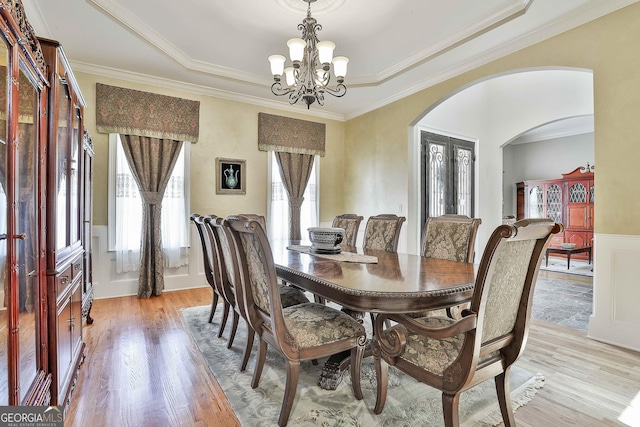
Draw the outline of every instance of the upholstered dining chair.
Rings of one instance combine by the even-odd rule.
[[[347,350],[351,351],[350,366],[353,393],[357,399],[363,399],[360,383],[360,370],[366,340],[365,329],[358,321],[346,314],[324,305],[311,302],[284,308],[281,303],[273,256],[266,234],[258,222],[239,217],[229,217],[223,222],[230,230],[234,240],[241,273],[240,287],[242,286],[248,318],[259,338],[259,345],[257,359],[252,381],[252,388],[258,387],[266,356],[267,346],[270,345],[287,360],[287,374],[285,382],[285,391],[278,422],[281,427],[286,425],[292,408],[296,392],[301,362],[317,359]]]
[[[377,395],[374,413],[381,414],[386,401],[389,364],[422,382],[442,391],[442,398],[445,426],[459,426],[458,406],[461,392],[494,377],[500,409],[505,426],[515,426],[509,391],[509,370],[523,352],[528,335],[533,293],[543,253],[553,234],[562,232],[563,226],[548,219],[527,219],[508,225],[501,225],[493,232],[485,248],[476,278],[470,309],[464,310],[459,320],[443,317],[414,318],[403,315],[378,315],[376,320],[373,350],[377,381]],[[385,319],[397,322],[394,326],[384,329]]]
[[[243,216],[243,217],[257,221],[263,228],[267,233],[268,231],[266,218],[264,215],[254,214],[239,214],[239,216]]]
[[[436,217],[428,217],[424,225],[421,242],[421,255],[429,258],[444,259],[454,261],[472,263],[474,260],[474,248],[477,231],[481,222],[481,218],[470,218],[465,215],[457,215],[447,214]],[[446,314],[451,317],[458,317],[461,307],[452,307],[447,309],[436,310],[429,313],[431,315],[441,315]]]
[[[359,226],[364,217],[353,214],[343,214],[336,216],[333,220],[332,227],[337,228],[341,228],[345,230],[344,239],[343,237],[342,245],[351,246],[355,247],[357,241]]]
[[[239,267],[237,265],[237,261],[232,255],[235,251],[235,246],[229,231],[223,224],[224,218],[207,216],[204,218],[205,226],[209,228],[214,238],[215,248],[219,262],[217,266],[219,270],[217,274],[222,282],[227,294],[232,293],[227,297],[234,311],[232,329],[228,345],[228,349],[232,346],[237,329],[239,317],[241,317],[245,320],[248,330],[246,347],[240,371],[245,371],[253,344],[254,336],[254,332],[247,319],[246,310],[244,303],[244,297],[241,293],[241,288],[234,285],[238,282]],[[280,296],[283,307],[287,307],[302,303],[309,302],[303,292],[298,289],[289,286],[279,285]]]
[[[369,218],[366,225],[363,243],[363,249],[369,249],[380,250],[388,252],[397,252],[397,248],[402,225],[406,219],[405,217],[399,217],[393,214],[381,214]]]
[[[231,305],[228,301],[224,286],[220,277],[217,273],[218,269],[215,267],[218,263],[217,254],[212,237],[205,225],[205,217],[201,215],[193,213],[190,218],[195,225],[201,241],[203,256],[205,277],[209,285],[212,287],[213,295],[210,313],[208,322],[211,323],[215,313],[219,299],[222,299],[224,310],[218,337],[222,336],[227,320]],[[208,215],[208,218],[216,218],[216,215]]]
[[[481,218],[470,218],[465,215],[443,215],[436,217],[431,217],[427,218],[423,230],[421,242],[421,255],[425,257],[472,263],[474,260],[474,248],[477,231],[481,222]]]

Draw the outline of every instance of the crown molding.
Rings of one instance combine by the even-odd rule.
[[[167,56],[187,69],[212,75],[217,77],[255,84],[269,86],[272,82],[271,76],[259,75],[221,66],[191,58],[150,27],[136,15],[112,0],[87,0],[100,10],[143,39]],[[486,16],[473,25],[430,47],[399,62],[393,66],[376,74],[349,76],[349,85],[361,87],[376,86],[389,79],[401,74],[426,61],[444,53],[463,43],[471,40],[523,14],[529,6],[533,0],[513,0],[509,6],[492,11]]]
[[[146,74],[138,73],[76,61],[70,61],[71,66],[75,72],[81,72],[100,76],[128,81],[134,83],[156,86],[174,90],[178,90],[200,95],[210,96],[227,100],[245,103],[316,117],[344,122],[345,118],[343,114],[329,112],[317,109],[313,110],[309,110],[305,107],[301,105],[293,105],[283,102],[267,100],[267,99],[209,87],[202,85],[198,85],[170,79],[162,78]]]
[[[593,126],[584,125],[582,126],[576,126],[559,131],[547,133],[542,132],[540,133],[536,133],[535,129],[526,133],[510,142],[510,145],[518,145],[528,143],[537,142],[568,137],[590,133],[594,133],[594,129]]]
[[[536,44],[623,8],[637,2],[639,0],[610,0],[596,7],[586,8],[566,19],[558,19],[542,28],[528,33],[496,48],[479,54],[465,61],[446,69],[415,85],[386,98],[374,103],[368,103],[366,107],[354,111],[345,115],[346,120],[350,120],[359,116],[387,105],[435,85],[475,69],[506,56]]]

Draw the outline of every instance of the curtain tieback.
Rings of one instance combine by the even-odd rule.
[[[290,197],[289,199],[291,206],[295,208],[299,208],[302,206],[304,199],[303,197]]]
[[[140,192],[145,203],[152,205],[155,205],[163,203],[162,202],[163,197],[163,193],[150,191],[144,191]]]

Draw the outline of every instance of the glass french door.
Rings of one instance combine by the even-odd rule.
[[[427,217],[438,216],[446,214],[458,214],[473,217],[474,207],[474,184],[475,143],[429,132],[423,131],[421,135],[421,179],[422,183],[421,210],[421,225],[425,222]]]

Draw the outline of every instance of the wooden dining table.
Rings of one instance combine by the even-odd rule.
[[[332,301],[351,311],[350,314],[379,313],[408,313],[424,311],[453,306],[469,302],[472,296],[477,268],[471,263],[449,261],[423,257],[416,255],[378,251],[351,247],[342,247],[343,251],[373,256],[377,258],[377,263],[342,262],[319,255],[309,254],[287,249],[291,245],[311,245],[307,242],[289,241],[271,245],[278,277],[325,300]],[[341,359],[332,358],[324,367],[321,387],[334,390],[340,382],[345,365]]]

